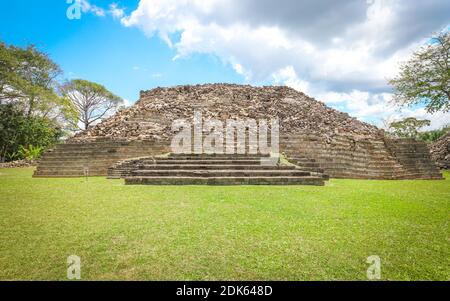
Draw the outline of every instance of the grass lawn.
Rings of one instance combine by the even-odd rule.
[[[0,279],[66,280],[67,257],[72,254],[82,257],[82,279],[167,280],[366,280],[367,256],[380,255],[382,280],[414,280],[425,279],[450,280],[450,174],[446,172],[447,181],[395,181],[331,180],[325,187],[281,186],[206,187],[200,186],[124,186],[122,180],[107,180],[103,178],[78,179],[31,179],[32,169],[0,169]]]

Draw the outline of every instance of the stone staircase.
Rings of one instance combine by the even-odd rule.
[[[70,142],[58,144],[52,149],[45,152],[39,161],[38,166],[33,176],[36,177],[69,177],[96,176],[103,176],[107,175],[108,168],[118,161],[137,157],[150,156],[154,154],[163,153],[167,152],[169,148],[165,144],[158,141],[135,141],[103,139],[98,139],[85,143]]]
[[[401,166],[403,171],[398,175],[397,179],[444,179],[438,168],[432,160],[428,147],[424,142],[405,138],[403,139],[386,139],[385,142],[388,150],[392,156],[394,156]]]
[[[424,142],[411,139],[394,139],[383,137],[374,138],[356,137],[349,135],[337,135],[326,138],[303,134],[285,136],[280,138],[280,148],[291,161],[304,170],[324,172],[333,178],[372,179],[390,179],[394,180],[413,179],[444,179],[431,158],[427,146]]]
[[[108,179],[124,178],[127,185],[314,185],[323,186],[328,177],[320,173],[301,169],[293,165],[282,165],[276,161],[274,165],[267,164],[272,158],[268,156],[259,155],[195,154],[171,154],[165,157],[148,157],[121,161],[117,163],[108,170]]]
[[[289,162],[291,162],[299,167],[300,169],[316,173],[324,173],[324,171],[320,166],[320,165],[316,160],[307,158],[308,157],[302,156],[297,154],[297,155],[290,157],[289,158]]]

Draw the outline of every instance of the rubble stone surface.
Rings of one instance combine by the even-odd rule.
[[[450,132],[447,132],[446,134],[439,139],[433,143],[431,145],[430,149],[431,155],[437,166],[442,169],[450,169]]]
[[[200,111],[205,119],[212,118],[221,120],[250,118],[258,120],[264,119],[279,118],[280,126],[280,134],[286,134],[302,132],[328,136],[340,133],[353,134],[359,136],[382,136],[383,132],[374,126],[359,121],[346,114],[328,107],[323,103],[291,88],[283,86],[275,86],[255,87],[247,85],[223,84],[206,84],[193,86],[178,86],[170,88],[158,88],[148,91],[141,91],[141,98],[136,104],[121,111],[92,128],[77,135],[73,140],[78,141],[93,139],[99,137],[137,139],[143,140],[148,139],[170,139],[173,135],[172,128],[172,121],[176,119],[185,119],[192,122],[194,110]]]
[[[37,164],[33,161],[21,160],[17,160],[15,161],[8,162],[2,163],[0,163],[0,168],[11,168],[28,167],[34,166]]]

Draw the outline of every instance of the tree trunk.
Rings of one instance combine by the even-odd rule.
[[[34,96],[32,96],[29,101],[29,106],[27,114],[27,118],[30,118],[34,108]]]

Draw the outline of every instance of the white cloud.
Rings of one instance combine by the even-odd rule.
[[[450,125],[450,112],[445,113],[441,111],[433,114],[427,113],[425,109],[421,108],[415,109],[406,109],[396,115],[392,115],[391,119],[398,120],[403,119],[407,117],[414,117],[418,119],[423,119],[430,120],[431,122],[430,126],[422,128],[426,130],[438,129]]]
[[[207,2],[196,0],[141,0],[137,9],[128,16],[121,19],[124,25],[140,27],[148,36],[158,35],[178,52],[177,58],[187,56],[192,53],[212,53],[234,66],[240,66],[236,71],[249,77],[249,80],[262,81],[272,77],[273,73],[291,64],[303,77],[313,81],[327,81],[331,86],[342,85],[364,87],[370,90],[375,89],[386,88],[385,77],[395,75],[396,63],[423,40],[422,30],[428,27],[429,33],[440,28],[431,26],[438,24],[445,25],[441,18],[430,25],[426,15],[414,20],[414,25],[406,13],[435,12],[443,6],[446,2],[435,0],[433,4],[426,5],[420,2],[406,1],[408,2],[376,0],[367,3],[351,1],[353,5],[347,5],[333,1],[317,1],[316,8],[310,2],[288,1],[279,1],[276,7],[271,7],[270,1],[234,0],[212,0]],[[415,39],[410,39],[398,47],[394,47],[396,41],[410,35],[410,31],[417,32]],[[296,24],[296,19],[307,19],[319,30],[308,28],[308,24]],[[180,33],[181,38],[177,41],[170,38],[173,33]],[[329,19],[336,19],[334,24],[327,24]],[[279,11],[291,18],[278,16]],[[403,26],[405,19],[410,22],[409,26]],[[334,35],[328,38],[328,31],[333,31]],[[339,27],[340,31],[335,32],[334,27]],[[337,15],[341,11],[342,19]]]
[[[423,129],[425,130],[437,129],[450,124],[450,112],[440,112],[433,114],[427,113],[424,108],[400,108],[392,103],[392,93],[374,93],[365,91],[355,90],[348,92],[339,92],[322,90],[319,86],[312,86],[309,82],[299,79],[292,65],[280,70],[274,74],[274,81],[276,84],[281,83],[311,96],[338,110],[344,110],[352,116],[356,116],[359,120],[369,122],[380,127],[385,127],[386,123],[403,119],[407,117],[414,117],[420,119],[426,119],[431,121],[431,125]]]
[[[277,84],[284,84],[295,89],[304,93],[307,94],[309,93],[309,88],[310,84],[306,81],[299,79],[296,72],[292,66],[288,66],[286,67],[281,69],[274,73],[273,76],[274,82]]]
[[[123,18],[125,14],[124,9],[119,7],[117,3],[111,3],[109,7],[109,13],[114,17],[112,18],[118,19]]]
[[[448,24],[448,16],[445,12],[450,10],[450,3],[445,0],[415,1],[383,0],[372,0],[368,1],[350,0],[344,2],[328,0],[307,1],[289,0],[272,1],[268,0],[211,0],[207,2],[199,0],[141,0],[136,10],[120,19],[123,25],[129,27],[138,27],[149,37],[157,35],[177,52],[175,59],[185,58],[194,53],[213,54],[232,66],[236,72],[252,83],[271,82],[288,85],[311,95],[331,105],[339,106],[360,119],[381,119],[389,115],[401,114],[389,104],[390,90],[385,79],[395,76],[399,62],[405,60],[414,48],[423,43],[428,35]],[[419,114],[419,111],[403,110],[412,114]]]
[[[360,120],[372,123],[383,128],[385,122],[396,121],[409,117],[414,117],[420,119],[426,119],[431,121],[431,125],[423,130],[437,129],[450,124],[450,112],[440,112],[433,114],[427,113],[424,108],[399,108],[391,103],[392,94],[388,93],[372,93],[364,91],[354,90],[349,93],[326,92],[322,94],[315,95],[316,98],[322,100],[330,106],[341,110],[343,109],[351,115],[356,117]]]
[[[105,11],[101,8],[97,6],[92,4],[87,0],[75,0],[80,4],[82,12],[86,13],[88,12],[100,17],[104,17],[105,15]]]
[[[132,102],[131,101],[127,99],[123,99],[123,105],[126,107],[128,107],[132,105]]]
[[[101,17],[105,16],[105,11],[102,9],[98,7],[94,6],[91,7],[91,12],[92,12],[97,16],[103,16]]]

